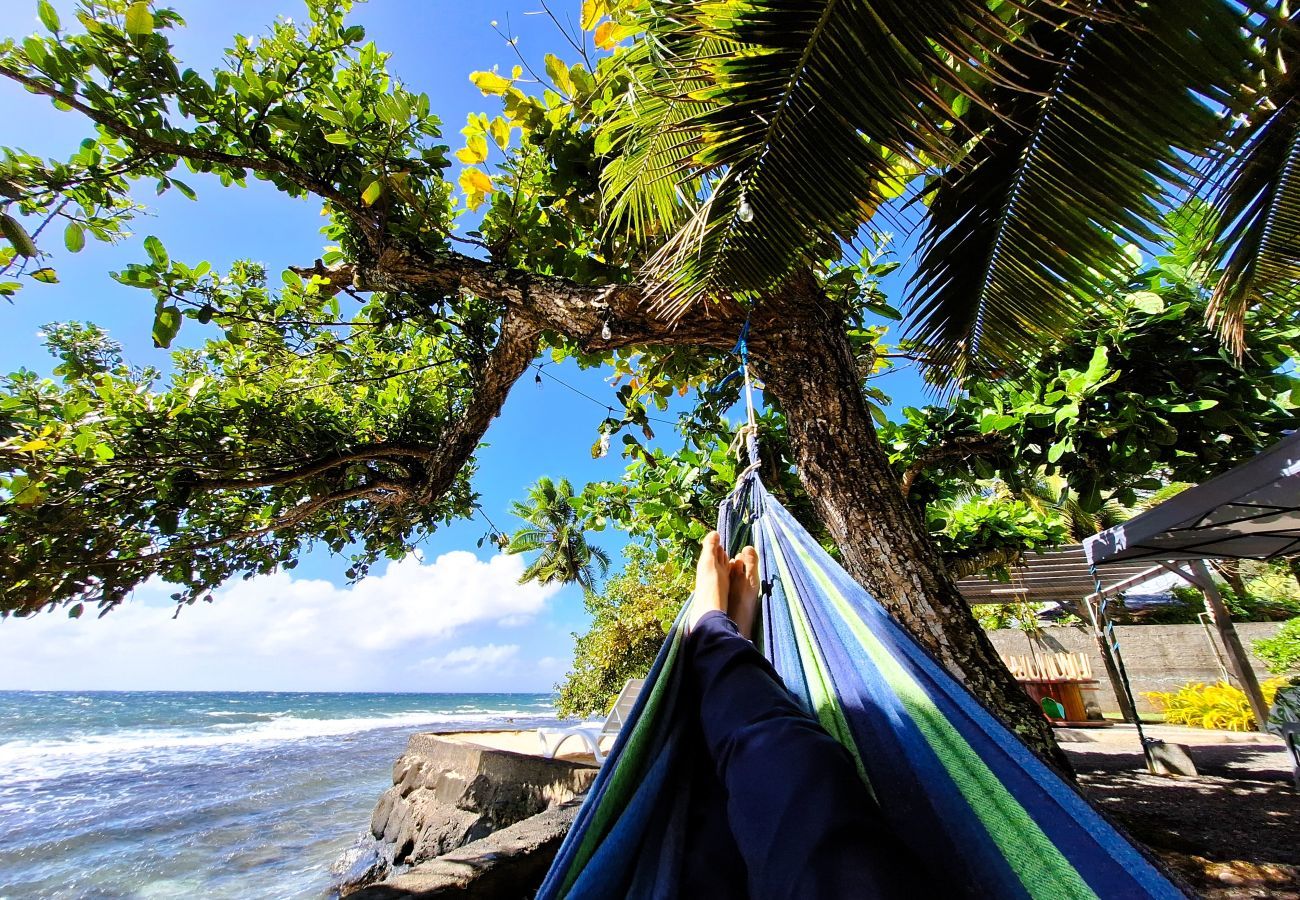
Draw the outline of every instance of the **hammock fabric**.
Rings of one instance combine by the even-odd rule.
[[[719,529],[732,555],[749,542],[758,549],[764,591],[756,643],[807,709],[849,750],[890,826],[950,883],[969,885],[972,893],[1000,898],[1169,897],[1184,896],[1133,846],[1042,763],[887,615],[882,606],[844,572],[750,473],[722,507]],[[679,896],[691,784],[691,716],[695,714],[683,694],[682,629],[680,616],[650,672],[645,686],[547,875],[539,898],[666,898]]]

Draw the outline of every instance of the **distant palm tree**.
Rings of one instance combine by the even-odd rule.
[[[515,501],[512,506],[512,512],[531,526],[515,532],[505,550],[510,554],[540,552],[520,577],[520,582],[536,581],[541,584],[560,583],[576,583],[589,591],[594,589],[595,581],[608,571],[610,561],[606,552],[587,543],[579,517],[573,505],[574,492],[567,478],[554,483],[549,477],[543,477],[529,490],[527,502]]]

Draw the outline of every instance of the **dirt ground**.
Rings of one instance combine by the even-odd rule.
[[[1272,897],[1300,900],[1300,795],[1293,786],[1290,762],[1280,739],[1158,727],[1151,730],[1156,737],[1186,745],[1200,775],[1193,777],[1165,777],[1146,774],[1135,733],[1125,727],[1090,733],[1088,743],[1063,742],[1087,794],[1133,837],[1146,844],[1202,898]]]

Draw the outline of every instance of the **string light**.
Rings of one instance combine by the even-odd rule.
[[[608,341],[612,339],[612,330],[608,319],[606,319],[603,324],[601,332],[601,336],[602,340]]]
[[[754,218],[754,211],[745,194],[742,192],[737,211],[737,216],[740,221],[746,223],[752,222]]]

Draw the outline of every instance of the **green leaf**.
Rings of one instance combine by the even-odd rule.
[[[85,235],[84,228],[79,222],[70,222],[67,226],[64,233],[64,242],[68,250],[75,253],[83,249],[85,245]]]
[[[1158,294],[1148,291],[1140,291],[1129,294],[1126,299],[1132,307],[1145,313],[1153,315],[1164,311],[1165,307],[1164,300]]]
[[[991,413],[981,418],[979,425],[981,433],[987,434],[1004,430],[1013,426],[1017,423],[1017,419],[1012,416],[995,413]]]
[[[567,96],[571,97],[575,95],[576,89],[568,67],[556,55],[547,53],[544,58],[546,73],[558,89]]]
[[[28,233],[16,219],[7,214],[0,214],[0,232],[11,243],[18,254],[27,258],[35,257],[37,251],[36,246]]]
[[[127,9],[124,24],[125,31],[135,37],[143,37],[151,34],[154,29],[154,18],[150,11],[148,0],[136,0]]]
[[[24,39],[23,46],[29,60],[34,66],[43,67],[47,56],[44,41],[40,38],[34,36]]]
[[[144,241],[144,247],[154,265],[159,268],[167,268],[169,261],[169,257],[161,241],[155,236],[147,236]]]
[[[1106,346],[1100,345],[1095,350],[1085,374],[1089,385],[1096,385],[1104,376],[1108,367],[1108,350]]]
[[[68,609],[68,617],[74,619],[80,618],[84,611],[84,604],[79,602],[75,604]]]
[[[152,335],[155,346],[167,350],[178,333],[181,325],[182,318],[179,308],[169,306],[161,308],[156,315],[152,331]]]
[[[1219,401],[1211,399],[1203,399],[1194,401],[1172,405],[1167,407],[1168,411],[1177,413],[1198,412],[1210,409],[1218,406]]]
[[[333,132],[325,134],[325,140],[333,144],[344,146],[349,146],[354,142],[352,137],[345,133],[341,132]]]
[[[1049,448],[1047,455],[1048,462],[1056,464],[1066,452],[1073,450],[1073,440],[1067,439],[1052,444]]]
[[[35,280],[39,282],[50,284],[58,283],[58,279],[56,271],[52,268],[48,267],[44,267],[31,273],[31,277]]]
[[[41,21],[49,31],[56,33],[60,31],[61,26],[59,17],[52,4],[46,0],[39,0],[37,5],[38,15]]]

